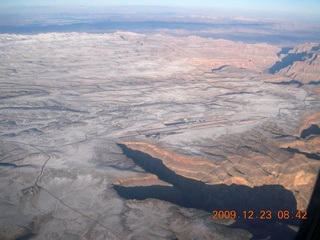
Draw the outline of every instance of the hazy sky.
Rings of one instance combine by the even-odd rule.
[[[301,13],[305,14],[309,13],[316,14],[320,14],[320,0],[159,0],[155,1],[155,0],[109,0],[0,0],[0,7],[23,6],[63,6],[71,5],[74,6],[104,6],[127,5],[144,5],[184,7],[204,7],[213,8],[236,9],[260,10],[263,11],[281,11],[293,13]]]

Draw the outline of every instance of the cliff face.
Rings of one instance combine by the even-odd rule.
[[[258,44],[247,44],[240,42],[235,42],[221,39],[217,40],[213,39],[204,39],[199,37],[191,36],[192,37],[183,38],[168,44],[171,47],[177,51],[181,51],[186,58],[193,64],[202,69],[206,69],[206,71],[224,66],[232,66],[238,68],[244,68],[254,70],[258,72],[262,72],[267,70],[278,59],[276,53],[280,51],[280,48],[267,44],[260,43]]]
[[[320,79],[320,61],[318,57],[319,53],[320,53],[319,44],[315,43],[311,44],[301,44],[293,48],[286,53],[279,55],[281,61],[277,61],[270,69],[270,72],[290,78],[290,79],[299,81],[305,84],[312,82],[318,83]]]
[[[320,115],[317,113],[304,117],[300,129],[290,142],[285,142],[279,138],[268,139],[260,132],[250,132],[250,136],[244,137],[221,138],[218,146],[207,147],[205,150],[209,157],[205,158],[190,157],[179,154],[167,149],[161,148],[146,142],[122,142],[121,145],[132,151],[137,151],[148,155],[154,159],[158,159],[167,168],[179,176],[201,182],[207,186],[219,184],[224,184],[230,186],[235,185],[243,185],[252,188],[267,185],[275,185],[279,184],[294,194],[297,204],[297,208],[302,210],[307,208],[320,164],[319,149],[320,138],[317,131],[311,131],[318,128],[310,128],[310,126],[316,126],[320,125]],[[151,182],[147,178],[141,179],[133,178],[131,179],[121,180],[115,184],[125,187],[140,186],[149,186]],[[159,186],[159,183],[153,182]]]
[[[320,91],[316,83],[304,84],[275,70],[271,75],[268,71],[278,61],[283,61],[281,67],[301,77],[306,73],[296,68],[297,64],[306,64],[309,72],[317,71],[318,47],[312,46],[284,49],[266,44],[250,44],[207,38],[141,34],[119,32],[110,34],[51,33],[35,35],[1,35],[1,70],[0,133],[1,137],[0,162],[0,213],[0,239],[36,238],[41,239],[279,239],[294,239],[293,226],[299,226],[295,218],[287,221],[231,220],[212,221],[212,210],[237,210],[239,214],[254,208],[256,212],[271,209],[275,215],[279,209],[302,210],[307,206],[319,166]]]
[[[141,143],[120,143],[119,146],[127,157],[129,157],[138,165],[148,173],[154,174],[164,181],[172,183],[172,187],[161,186],[157,185],[149,186],[142,186],[137,182],[137,186],[125,186],[125,182],[119,185],[113,187],[122,198],[144,200],[150,198],[168,201],[182,207],[194,208],[211,212],[215,210],[220,211],[233,211],[237,213],[233,227],[237,226],[247,230],[253,234],[255,239],[267,228],[274,228],[280,221],[275,217],[269,219],[267,223],[258,218],[258,215],[249,221],[240,214],[249,210],[257,214],[265,209],[275,214],[280,210],[285,209],[292,213],[297,212],[296,205],[296,200],[292,192],[289,191],[279,184],[267,184],[260,186],[249,187],[241,184],[208,184],[192,176],[189,172],[196,172],[197,168],[200,174],[205,172],[201,160],[197,163],[183,169],[179,175],[176,170],[181,168],[181,166],[173,166],[177,156],[177,165],[184,163],[188,163],[190,159],[184,157],[180,157],[173,153]],[[284,226],[280,227],[282,234],[265,231],[273,237],[279,237],[280,235],[294,237],[294,231],[288,229]],[[291,218],[285,222],[290,225],[299,226],[300,220]],[[165,158],[166,160],[159,159],[157,156]],[[213,175],[220,171],[210,173]]]

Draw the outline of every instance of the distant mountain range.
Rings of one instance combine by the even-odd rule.
[[[158,9],[151,7],[139,7],[96,9],[90,9],[80,8],[75,10],[65,9],[50,9],[43,7],[38,8],[10,9],[0,15],[0,34],[8,33],[13,34],[33,34],[53,32],[77,32],[100,33],[107,33],[119,31],[128,31],[140,33],[163,33],[178,36],[187,36],[194,35],[207,38],[224,39],[249,43],[254,43],[263,42],[291,46],[298,43],[313,42],[317,42],[320,38],[320,28],[316,19],[301,20],[302,16],[295,16],[295,20],[287,16],[275,15],[270,18],[262,13],[247,13],[242,16],[237,13],[224,12],[218,10],[211,12],[207,10],[192,11],[192,9],[187,9],[181,10],[162,7]]]

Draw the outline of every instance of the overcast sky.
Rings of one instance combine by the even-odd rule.
[[[164,6],[181,7],[201,7],[230,9],[241,9],[267,11],[275,11],[295,13],[306,14],[320,14],[320,0],[156,0],[106,0],[0,0],[0,7],[23,6],[58,6],[63,7],[69,5],[76,7],[79,6],[99,6],[132,5]]]

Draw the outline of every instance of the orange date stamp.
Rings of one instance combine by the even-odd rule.
[[[261,210],[258,212],[256,212],[252,210],[247,210],[240,212],[238,212],[234,210],[213,210],[213,214],[212,218],[215,219],[243,219],[252,220],[256,219],[261,220],[267,220],[276,219],[280,220],[297,219],[306,220],[307,218],[307,211],[305,210],[298,210],[294,212],[293,211],[285,210],[279,210],[275,212],[273,212],[270,210]]]

